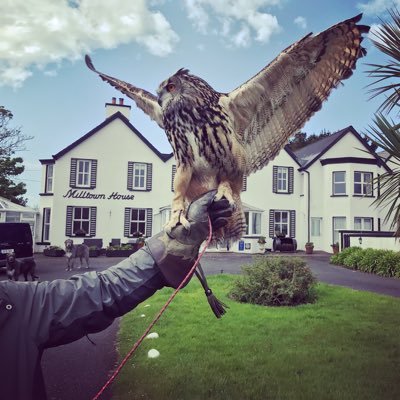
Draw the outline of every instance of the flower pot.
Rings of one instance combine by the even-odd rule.
[[[333,253],[334,254],[338,254],[339,252],[339,245],[331,245]]]
[[[306,254],[313,254],[313,252],[314,246],[307,246],[306,244],[305,248]]]

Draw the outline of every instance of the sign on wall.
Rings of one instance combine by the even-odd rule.
[[[97,200],[134,200],[135,196],[134,194],[121,194],[118,192],[112,192],[111,194],[107,195],[103,193],[94,193],[84,190],[73,189],[69,189],[68,192],[63,195],[64,198],[84,199]]]

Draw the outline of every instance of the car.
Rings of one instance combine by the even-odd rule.
[[[0,268],[4,268],[6,264],[6,257],[7,253],[14,252],[17,259],[24,260],[33,260],[33,241],[31,229],[29,223],[14,223],[4,222],[0,224]]]

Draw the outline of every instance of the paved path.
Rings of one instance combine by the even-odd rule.
[[[115,343],[118,326],[118,319],[113,325],[104,331],[90,337],[97,345],[92,345],[87,338],[83,338],[73,343],[45,351],[42,362],[49,399],[54,400],[87,400],[92,398],[107,380],[109,374],[114,368],[116,362]],[[329,253],[318,252],[312,255],[297,252],[296,256],[302,256],[320,281],[332,284],[344,286],[359,290],[366,290],[382,294],[400,297],[400,279],[383,278],[375,275],[358,272],[335,266],[329,264]],[[230,273],[240,274],[242,265],[251,263],[252,255],[217,253],[207,253],[204,257],[202,264],[206,274]],[[85,272],[85,270],[70,272],[65,271],[65,259],[45,257],[41,255],[35,255],[37,270],[41,280],[53,280],[59,278],[68,278],[75,273]],[[100,271],[121,260],[120,258],[100,257],[96,259],[91,259],[92,269]],[[113,399],[109,391],[103,396],[102,400]],[[5,274],[1,272],[0,280],[6,279]],[[279,255],[266,254],[266,257]]]

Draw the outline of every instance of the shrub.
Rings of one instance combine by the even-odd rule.
[[[366,248],[368,249],[363,250],[358,265],[359,270],[364,272],[375,273],[377,268],[377,263],[379,256],[380,250],[370,248]]]
[[[357,247],[343,258],[343,265],[349,268],[357,270],[358,268],[359,263],[362,257],[363,251],[361,248]]]
[[[400,252],[396,252],[391,250],[374,249],[370,248],[366,249],[362,249],[359,247],[351,247],[345,249],[340,253],[331,257],[331,263],[339,265],[343,265],[349,268],[356,269],[365,272],[375,273],[382,276],[393,277],[400,278]]]
[[[236,301],[261,305],[276,306],[283,306],[296,305],[314,301],[315,297],[314,287],[316,282],[315,278],[306,264],[302,259],[293,257],[256,257],[252,265],[242,267],[243,275],[237,279],[233,288],[229,295]]]
[[[354,252],[359,251],[357,250],[362,249],[359,247],[350,247],[343,249],[341,252],[332,256],[331,255],[330,262],[333,264],[340,265],[344,265],[344,259],[348,256]]]
[[[400,277],[400,253],[389,250],[382,250],[377,260],[376,272],[378,275],[390,277],[396,277],[394,276]]]

